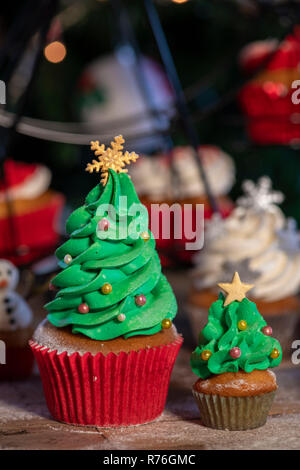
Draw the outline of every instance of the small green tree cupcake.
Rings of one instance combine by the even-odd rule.
[[[208,321],[199,336],[199,345],[191,355],[191,366],[194,373],[201,378],[193,385],[193,394],[200,410],[201,418],[204,425],[217,429],[240,430],[251,429],[264,425],[273,401],[277,387],[275,374],[268,369],[280,365],[282,357],[282,351],[279,342],[272,337],[272,328],[268,326],[258,311],[256,305],[245,297],[246,292],[254,286],[242,283],[236,271],[231,283],[218,284],[220,288],[226,292],[226,298],[221,292],[218,300],[212,304],[209,310]]]

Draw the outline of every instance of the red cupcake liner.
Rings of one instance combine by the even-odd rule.
[[[106,427],[113,427],[135,425],[150,422],[157,418],[162,412],[165,405],[171,373],[183,339],[179,336],[174,342],[154,348],[144,349],[128,353],[122,352],[118,355],[111,353],[105,356],[100,352],[93,356],[90,352],[82,356],[77,352],[70,355],[65,352],[59,353],[30,340],[30,345],[37,361],[44,389],[47,405],[52,416],[56,420],[71,424]]]
[[[6,364],[0,364],[0,381],[7,380],[23,380],[28,378],[32,373],[34,362],[34,356],[29,346],[16,348],[7,347],[6,352]]]

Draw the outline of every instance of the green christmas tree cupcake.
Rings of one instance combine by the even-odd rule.
[[[74,211],[67,221],[66,228],[69,238],[56,252],[61,270],[52,281],[51,287],[57,290],[56,298],[45,306],[49,316],[36,330],[31,344],[39,366],[49,410],[55,419],[74,424],[104,426],[117,426],[143,423],[155,419],[163,411],[171,372],[182,341],[172,322],[177,310],[176,300],[169,284],[161,272],[160,262],[155,249],[155,241],[148,227],[148,212],[140,202],[124,165],[139,158],[135,153],[123,152],[123,138],[119,135],[108,149],[94,141],[91,147],[98,159],[87,165],[87,171],[101,172],[101,181],[86,197],[85,204]]]
[[[245,297],[246,292],[251,289],[252,285],[242,283],[236,271],[231,284],[223,283],[218,286],[227,293],[226,298],[221,292],[218,300],[213,303],[209,309],[208,322],[199,335],[199,345],[191,355],[191,366],[194,373],[201,378],[193,386],[193,394],[199,408],[202,422],[206,426],[218,429],[243,430],[255,428],[265,424],[277,388],[275,374],[268,368],[280,365],[282,357],[281,347],[278,341],[272,337],[272,329],[266,323],[258,311],[256,305]]]

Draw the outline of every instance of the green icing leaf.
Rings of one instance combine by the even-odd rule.
[[[64,260],[63,259],[66,254],[70,254],[73,258],[77,256],[89,248],[90,242],[89,238],[87,237],[88,238],[83,238],[76,240],[74,240],[71,238],[57,249],[55,254],[60,260]]]
[[[80,265],[76,264],[67,267],[53,278],[52,282],[55,286],[59,287],[72,286],[80,286],[84,283],[89,283],[95,279],[96,274],[93,272],[82,271]]]
[[[66,223],[66,230],[69,235],[70,235],[76,230],[86,225],[90,221],[91,217],[91,215],[87,210],[86,206],[82,206],[75,210],[69,217]]]

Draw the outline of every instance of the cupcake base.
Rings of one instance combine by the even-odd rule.
[[[36,341],[31,341],[30,345],[36,358],[40,372],[47,404],[50,412],[54,419],[66,423],[86,426],[109,427],[129,426],[146,423],[154,420],[161,414],[164,408],[171,374],[175,360],[183,340],[174,328],[173,334],[167,333],[171,337],[167,343],[164,338],[161,345],[149,346],[136,350],[116,352],[111,351],[114,340],[105,342],[89,340],[78,335],[73,335],[75,341],[81,338],[84,343],[90,343],[93,348],[97,342],[100,348],[108,344],[107,348],[101,352],[94,353],[88,352],[83,353],[58,350],[54,350]],[[147,344],[147,337],[137,340]],[[36,336],[45,337],[45,332]],[[71,333],[66,332],[67,339]],[[50,327],[50,334],[54,328]]]
[[[245,397],[225,397],[217,395],[212,395],[200,393],[193,389],[193,395],[197,403],[203,425],[216,429],[233,431],[252,429],[264,426],[276,392],[274,391],[261,395]]]
[[[264,425],[270,409],[277,389],[276,378],[275,374],[269,370],[254,370],[249,373],[241,370],[237,372],[228,372],[213,376],[206,380],[200,379],[193,385],[193,394],[199,409],[202,422],[205,426],[211,427],[216,429],[237,430],[243,430],[256,428]]]

